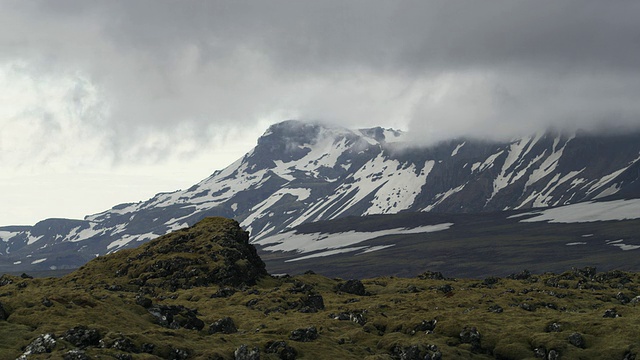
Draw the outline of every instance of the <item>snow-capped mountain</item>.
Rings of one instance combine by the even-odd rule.
[[[145,202],[118,205],[104,212],[88,216],[83,220],[47,219],[31,227],[0,227],[0,270],[42,269],[76,267],[97,255],[135,246],[142,242],[194,223],[205,216],[222,216],[235,218],[251,233],[254,241],[277,234],[304,223],[350,216],[396,213],[404,211],[466,213],[549,207],[607,198],[640,198],[640,133],[600,136],[585,134],[566,135],[549,132],[502,143],[463,139],[453,140],[428,147],[412,146],[405,141],[406,133],[380,128],[356,130],[297,121],[287,121],[272,126],[258,141],[257,146],[242,158],[186,190],[158,194]]]

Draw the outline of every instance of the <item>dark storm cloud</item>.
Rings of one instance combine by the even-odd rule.
[[[255,127],[260,120],[276,121],[291,117],[322,118],[356,126],[404,126],[421,133],[421,137],[433,142],[450,136],[470,135],[502,137],[550,127],[593,128],[604,123],[635,127],[640,121],[640,71],[640,3],[634,1],[404,1],[277,1],[81,1],[3,2],[0,42],[2,61],[25,60],[35,77],[39,73],[80,74],[98,88],[104,112],[84,120],[101,129],[118,155],[164,157],[174,144],[163,144],[166,135],[175,135],[176,140],[203,144],[235,127]]]

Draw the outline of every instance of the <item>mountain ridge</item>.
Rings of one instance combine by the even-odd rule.
[[[0,227],[0,269],[46,269],[76,267],[96,256],[134,246],[175,230],[192,225],[204,217],[219,216],[234,218],[252,234],[252,242],[288,230],[305,223],[351,216],[397,213],[407,211],[453,213],[469,213],[558,206],[593,200],[640,197],[640,133],[599,136],[584,133],[568,134],[550,132],[521,138],[507,143],[464,139],[446,141],[429,147],[416,147],[406,142],[407,133],[383,128],[351,130],[340,127],[292,120],[273,125],[258,139],[256,147],[232,164],[185,190],[161,193],[143,202],[117,205],[103,212],[86,216],[84,220],[46,219],[30,227]]]

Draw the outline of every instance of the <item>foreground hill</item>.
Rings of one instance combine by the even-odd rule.
[[[97,258],[65,277],[40,279],[5,275],[0,278],[0,359],[45,359],[259,359],[535,359],[635,359],[640,350],[640,274],[619,271],[599,272],[588,267],[556,274],[548,273],[536,275],[524,270],[504,278],[464,279],[448,278],[437,272],[425,272],[414,278],[382,277],[364,280],[330,279],[310,272],[294,277],[270,277],[237,222],[221,218],[208,218],[187,229],[180,230],[133,249]]]
[[[250,232],[254,241],[281,233],[302,224],[347,217],[408,212],[471,213],[558,206],[595,200],[640,198],[640,133],[605,135],[545,133],[505,142],[487,142],[468,139],[453,140],[426,147],[413,147],[406,140],[410,134],[379,128],[355,130],[298,121],[289,121],[274,125],[258,140],[255,148],[233,164],[185,190],[159,194],[145,202],[118,205],[104,212],[88,216],[84,220],[48,219],[33,226],[0,228],[0,270],[25,271],[76,268],[96,256],[135,246],[176,229],[191,225],[206,216],[222,216],[236,219]]]

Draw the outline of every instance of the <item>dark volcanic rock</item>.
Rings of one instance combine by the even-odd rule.
[[[234,355],[234,359],[237,360],[260,360],[260,352],[258,347],[253,347],[255,348],[250,349],[247,345],[243,344],[235,350]]]
[[[164,327],[175,329],[182,328],[194,330],[202,330],[205,325],[203,321],[197,318],[197,312],[180,305],[154,305],[148,309],[149,313],[154,317],[156,323]]]
[[[481,335],[475,327],[465,327],[460,334],[460,339],[462,343],[466,343],[471,344],[472,348],[476,350],[481,348],[480,347]]]
[[[337,291],[355,295],[363,296],[366,295],[365,287],[364,287],[363,283],[359,280],[350,279],[343,283],[338,284],[336,287]]]
[[[433,319],[428,321],[427,320],[423,320],[420,324],[416,325],[413,330],[416,332],[430,332],[434,331],[437,323],[437,319]]]
[[[300,300],[301,307],[298,311],[305,313],[315,313],[325,308],[324,301],[322,296],[318,294],[308,295]]]
[[[39,336],[28,345],[24,348],[24,355],[38,354],[49,353],[55,348],[56,342],[55,338],[53,334],[48,333]]]
[[[69,351],[64,355],[63,360],[88,360],[92,359],[82,350],[78,349],[74,349]]]
[[[579,348],[586,348],[586,343],[584,338],[580,333],[574,332],[568,338],[569,343]]]
[[[284,341],[271,341],[266,344],[265,348],[265,352],[268,353],[278,354],[281,360],[295,360],[297,357],[297,350],[289,345]]]
[[[616,318],[621,316],[618,314],[616,309],[612,308],[613,309],[608,309],[604,312],[603,317],[606,318]]]
[[[226,334],[230,334],[238,332],[236,325],[230,317],[226,317],[221,319],[220,319],[213,323],[209,327],[209,334],[221,333]]]
[[[101,336],[97,329],[90,329],[85,326],[77,326],[65,332],[65,334],[61,337],[75,346],[82,348],[85,348],[91,346],[96,346],[100,343]]]
[[[292,331],[289,338],[294,341],[303,342],[310,342],[318,338],[318,333],[316,327],[309,327],[307,328],[303,328]]]

